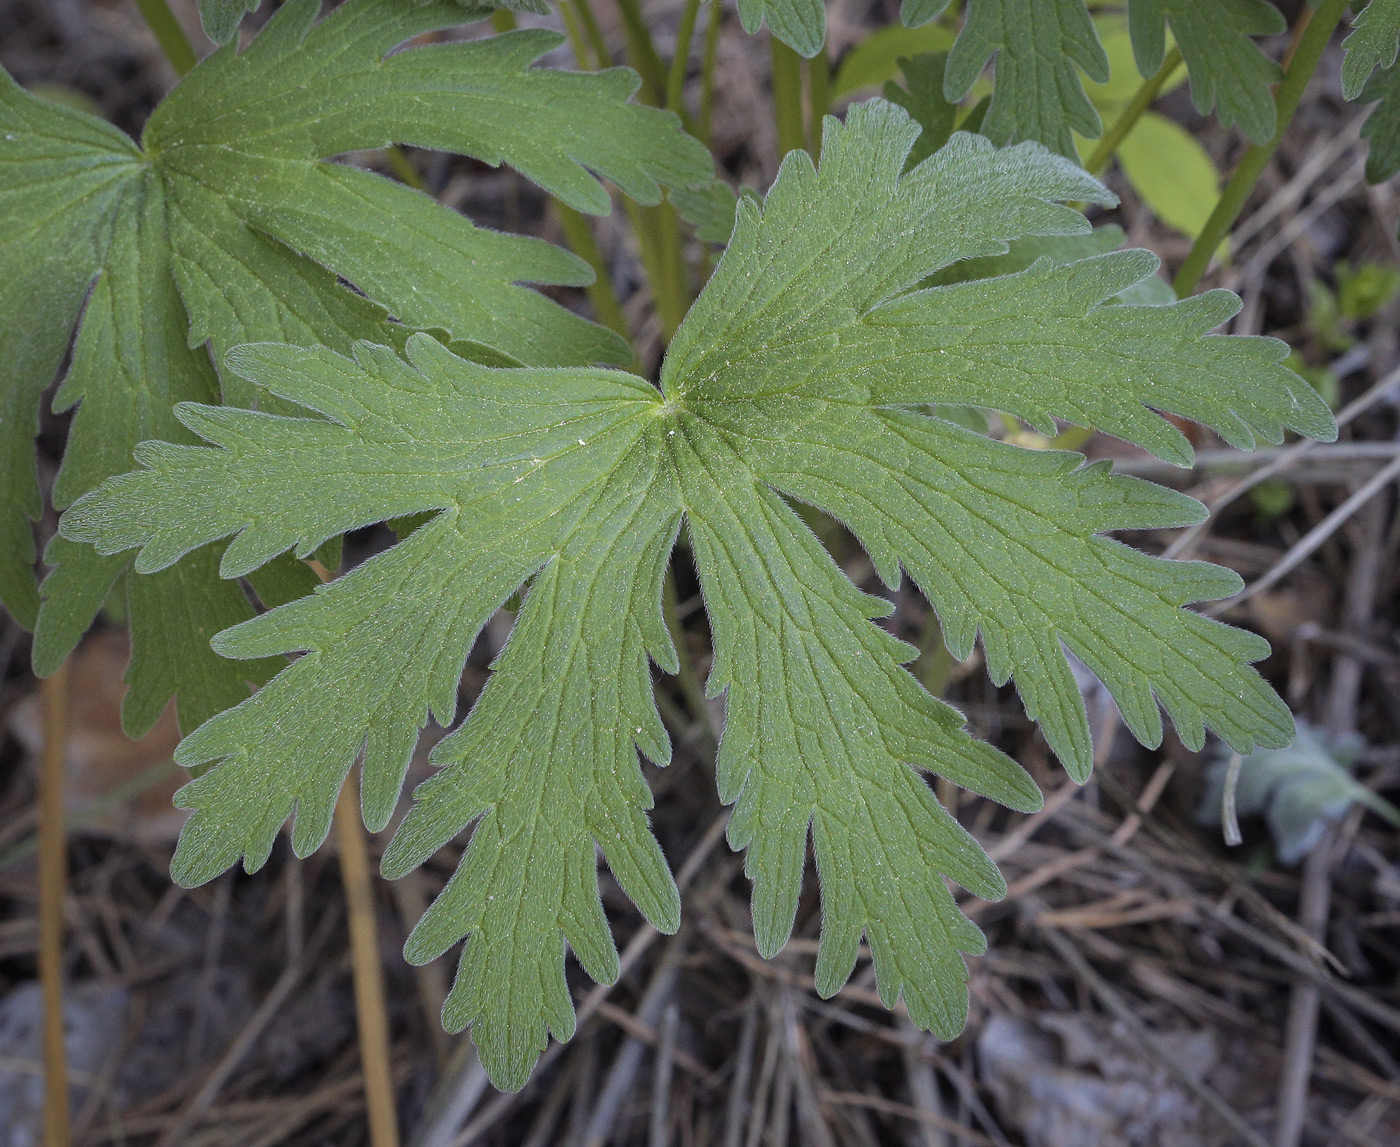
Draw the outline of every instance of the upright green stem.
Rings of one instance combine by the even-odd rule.
[[[1174,282],[1178,298],[1193,292],[1207,269],[1211,258],[1234,224],[1286,131],[1331,35],[1347,8],[1348,0],[1323,0],[1303,34],[1276,93],[1277,126],[1273,135],[1266,143],[1252,145],[1241,160],[1214,210],[1193,245]]]
[[[808,95],[808,147],[814,159],[819,158],[822,144],[823,121],[830,104],[830,66],[825,46],[807,63]]]
[[[579,70],[590,70],[593,66],[588,57],[585,47],[584,34],[575,10],[571,4],[565,3],[560,5],[559,12],[563,20],[566,33]]]
[[[665,622],[678,656],[678,668],[677,679],[693,720],[698,724],[711,741],[717,740],[716,732],[711,724],[709,710],[703,686],[695,669],[678,615],[678,597],[674,569],[668,567],[663,590],[663,614]]]
[[[587,290],[598,320],[627,340],[628,336],[627,326],[606,265],[600,254],[588,218],[556,198],[553,205],[569,247],[592,267],[596,278]]]
[[[689,301],[683,278],[683,264],[679,263],[679,230],[674,211],[666,201],[656,207],[643,207],[624,196],[623,203],[639,242],[641,259],[645,269],[665,342],[669,343],[685,314]]]
[[[710,0],[710,12],[707,24],[702,54],[701,79],[702,84],[699,137],[708,147],[711,141],[719,34],[722,22],[722,5],[716,0]]]
[[[197,56],[187,36],[165,0],[136,0],[138,7],[164,53],[178,76],[182,77],[197,64]]]
[[[936,612],[930,604],[920,648],[920,655],[914,667],[914,672],[927,691],[935,697],[942,697],[953,667],[956,663],[943,638],[943,632]]]
[[[627,41],[629,62],[642,76],[641,99],[654,106],[661,106],[666,92],[667,80],[666,68],[656,50],[638,0],[617,0],[617,5],[622,18],[624,34]]]
[[[399,145],[391,144],[385,150],[385,155],[391,169],[399,180],[406,185],[422,192],[427,192],[427,185],[421,174],[412,163]]]
[[[593,48],[599,69],[612,66],[612,57],[601,31],[600,26],[588,0],[569,0]]]
[[[70,1142],[70,1100],[63,1000],[63,936],[67,870],[67,857],[64,815],[64,796],[69,688],[69,663],[65,660],[56,672],[40,683],[44,742],[39,778],[39,860],[38,865],[39,923],[38,963],[43,1013],[44,1106],[43,1111],[44,1142],[47,1147],[67,1147]]]
[[[1182,62],[1182,55],[1179,47],[1174,47],[1168,53],[1161,66],[1154,75],[1144,80],[1133,98],[1101,139],[1085,165],[1085,170],[1094,175],[1099,174],[1107,165],[1119,147],[1143,114],[1157,98],[1165,82]]]
[[[805,146],[805,139],[801,77],[802,59],[796,52],[777,38],[770,35],[774,108],[780,157]]]
[[[678,31],[676,44],[667,79],[665,107],[678,112],[684,111],[683,93],[692,40],[701,0],[687,0]]]

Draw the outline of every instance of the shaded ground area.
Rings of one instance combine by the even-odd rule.
[[[992,687],[978,656],[950,670],[946,695],[982,734],[1026,764],[1048,795],[1045,811],[1026,818],[951,789],[940,792],[1003,867],[1012,890],[1004,902],[965,904],[989,938],[989,955],[971,962],[972,1018],[962,1038],[940,1044],[880,1005],[867,953],[844,991],[822,1002],[811,979],[821,911],[810,871],[793,942],[772,962],[755,953],[742,862],[725,847],[712,772],[719,705],[696,723],[669,678],[657,685],[677,750],[672,768],[646,771],[658,797],[653,826],[687,888],[685,924],[673,939],[650,931],[606,874],[601,882],[625,967],[617,987],[598,990],[570,964],[581,1027],[570,1045],[550,1048],[526,1091],[504,1096],[488,1086],[464,1037],[446,1037],[436,1020],[451,975],[446,961],[411,970],[399,955],[407,931],[456,866],[460,840],[407,879],[376,887],[401,1121],[408,1143],[725,1145],[1019,1144],[1054,1147],[1272,1142],[1280,1112],[1300,1106],[1306,1144],[1400,1143],[1400,838],[1362,803],[1340,801],[1301,864],[1280,862],[1291,838],[1241,806],[1242,844],[1227,848],[1217,819],[1198,817],[1220,751],[1138,747],[1095,681],[1082,676],[1096,737],[1096,777],[1081,790],[1068,782],[1009,690]],[[66,967],[79,1144],[352,1145],[366,1142],[343,898],[333,845],[300,862],[283,843],[260,874],[232,873],[189,893],[170,885],[173,721],[136,746],[119,734],[124,637],[108,625],[79,650],[69,713],[68,800],[74,815]],[[1222,562],[1251,582],[1289,570],[1225,617],[1269,636],[1275,653],[1261,668],[1300,717],[1331,738],[1349,737],[1357,782],[1400,801],[1400,521],[1393,480],[1372,481],[1400,455],[1400,305],[1384,274],[1400,265],[1397,187],[1364,184],[1358,108],[1341,103],[1335,43],[1284,144],[1236,230],[1229,263],[1209,277],[1245,298],[1233,331],[1285,337],[1347,420],[1338,443],[1238,457],[1197,427],[1198,466],[1179,472],[1099,438],[1087,450],[1221,508],[1208,530],[1134,533],[1131,545]],[[34,765],[41,734],[26,634],[0,618],[0,1147],[35,1143],[39,1076]],[[172,78],[130,2],[0,0],[0,61],[25,84],[58,84],[134,132]],[[730,11],[721,42],[715,149],[734,181],[765,188],[776,169],[764,37],[745,38]],[[432,192],[484,224],[560,239],[539,195],[511,173],[413,152]],[[641,270],[616,213],[598,232],[645,360],[661,353]],[[1175,267],[1190,242],[1157,222],[1115,171],[1107,176],[1125,203],[1105,217]],[[833,51],[898,18],[895,6],[854,0],[831,7]],[[1195,114],[1183,88],[1160,103],[1228,169],[1241,144]],[[464,712],[510,628],[503,614],[484,633],[461,686]],[[907,585],[888,624],[917,645],[929,637],[927,604]],[[694,583],[681,586],[681,613],[697,664],[708,664],[709,640]],[[856,583],[882,594],[866,557],[836,528],[825,539]],[[45,417],[43,480],[53,479],[66,422]],[[648,3],[665,52],[681,6]],[[351,540],[352,561],[388,544],[373,530]],[[610,6],[598,9],[618,54],[624,42]],[[1277,471],[1246,493],[1240,483],[1266,465]],[[1339,518],[1334,512],[1369,484],[1379,487]],[[932,652],[915,669],[938,671]]]

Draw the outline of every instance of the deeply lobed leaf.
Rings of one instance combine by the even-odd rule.
[[[1118,529],[1187,525],[1204,512],[1195,501],[1060,452],[1034,452],[989,440],[922,412],[931,402],[1000,407],[1038,421],[1089,420],[1178,462],[1190,448],[1156,411],[1198,417],[1238,443],[1335,432],[1322,400],[1280,364],[1286,348],[1272,340],[1207,336],[1238,304],[1221,292],[1166,306],[1124,305],[1156,261],[1141,251],[1032,262],[1012,274],[918,289],[934,273],[1005,254],[1012,240],[1085,234],[1087,221],[1058,201],[1112,198],[1072,164],[1031,143],[1003,150],[964,134],[906,172],[918,128],[900,109],[879,100],[826,122],[820,169],[803,153],[790,154],[764,204],[742,198],[728,250],[667,351],[659,390],[621,371],[484,367],[416,334],[405,351],[359,344],[354,362],[329,351],[253,345],[230,354],[226,365],[306,416],[181,405],[179,418],[211,446],[148,444],[137,453],[143,469],[109,480],[64,515],[63,534],[111,553],[139,547],[138,570],[161,570],[222,537],[226,578],[368,522],[427,511],[433,520],[342,579],[217,637],[219,651],[239,659],[303,652],[256,696],[211,721],[181,744],[181,762],[215,764],[179,796],[194,811],[175,858],[181,880],[206,880],[239,857],[255,868],[290,814],[298,853],[323,840],[340,783],[363,750],[366,822],[387,821],[418,729],[430,714],[451,721],[460,669],[475,634],[506,597],[530,583],[512,636],[466,723],[433,751],[441,771],[422,786],[384,861],[386,875],[401,875],[469,825],[473,834],[455,876],[409,940],[410,958],[429,959],[468,937],[445,1020],[471,1026],[488,1071],[501,1086],[521,1086],[550,1032],[566,1039],[574,1025],[562,964],[566,943],[594,977],[614,977],[617,958],[597,899],[595,846],[647,918],[664,930],[677,925],[676,891],[648,826],[637,750],[663,765],[671,752],[651,698],[647,657],[669,672],[678,664],[659,612],[663,571],[684,518],[716,647],[707,688],[728,701],[717,774],[735,848],[746,849],[759,949],[776,952],[791,933],[809,835],[823,886],[818,988],[836,992],[868,937],[882,996],[946,1037],[960,1029],[967,1008],[963,953],[982,950],[981,933],[959,913],[944,877],[988,898],[1005,890],[995,866],[937,802],[921,773],[933,772],[1017,809],[1035,809],[1041,798],[1024,769],[963,731],[961,719],[902,668],[916,652],[873,623],[890,605],[855,588],[791,505],[815,505],[850,526],[888,586],[908,572],[936,608],[951,650],[965,657],[980,631],[993,679],[1011,679],[1071,774],[1083,779],[1091,761],[1087,722],[1065,653],[1076,653],[1109,687],[1136,737],[1161,738],[1160,703],[1194,746],[1209,723],[1238,751],[1289,740],[1290,714],[1251,666],[1267,645],[1181,607],[1234,592],[1239,579],[1218,567],[1153,559],[1104,535]]]
[[[1396,61],[1400,48],[1400,0],[1371,0],[1352,20],[1353,30],[1343,44],[1342,86],[1345,98],[1358,102],[1378,104],[1363,124],[1361,135],[1370,142],[1365,177],[1372,184],[1384,182],[1400,172],[1400,64]]]
[[[1287,29],[1282,13],[1266,0],[1218,0],[1205,6],[1193,0],[1133,0],[1129,7],[1129,24],[1135,56],[1143,75],[1151,75],[1161,66],[1165,52],[1164,25],[1169,24],[1189,69],[1193,102],[1203,116],[1215,108],[1224,127],[1237,124],[1251,140],[1262,143],[1272,135],[1277,121],[1271,86],[1283,76],[1279,66],[1259,50],[1250,37],[1277,34]]]
[[[1400,62],[1372,74],[1358,97],[1358,102],[1377,104],[1362,126],[1361,135],[1370,142],[1366,168],[1366,179],[1372,183],[1380,183],[1400,173]]]
[[[1083,89],[1080,71],[1099,84],[1109,79],[1109,65],[1085,0],[969,0],[966,20],[948,61],[944,89],[948,100],[962,100],[992,58],[996,60],[996,82],[982,132],[1000,144],[1034,139],[1067,156],[1075,156],[1073,133],[1092,138],[1100,134],[1103,125]],[[1196,0],[1129,0],[1128,13],[1136,62],[1145,77],[1159,69],[1165,55],[1165,31],[1168,24],[1188,66],[1195,105],[1203,115],[1217,108],[1223,125],[1237,124],[1252,139],[1262,142],[1272,134],[1275,118],[1271,86],[1282,75],[1277,65],[1259,49],[1251,37],[1278,33],[1285,26],[1280,12],[1265,0],[1223,0],[1205,5]],[[940,15],[947,0],[905,0],[900,15],[911,27]]]
[[[1352,30],[1343,44],[1344,56],[1341,72],[1343,94],[1347,100],[1357,100],[1368,79],[1376,69],[1388,69],[1394,64],[1400,51],[1400,0],[1370,0],[1352,19]]]
[[[638,80],[624,68],[587,76],[529,67],[561,38],[535,31],[389,53],[405,39],[477,16],[449,0],[350,0],[318,23],[319,0],[291,0],[242,53],[231,43],[198,65],[154,112],[140,146],[97,119],[30,97],[5,76],[0,83],[0,201],[18,225],[0,239],[7,271],[0,295],[10,371],[0,393],[6,449],[0,471],[0,597],[23,623],[35,627],[35,669],[48,674],[65,658],[129,563],[55,539],[41,608],[34,590],[29,522],[39,511],[32,446],[39,396],[54,374],[86,293],[91,290],[57,409],[78,405],[67,454],[53,491],[58,508],[129,465],[133,445],[151,437],[192,441],[170,411],[181,400],[257,403],[260,395],[238,375],[213,369],[233,345],[263,340],[326,346],[347,354],[358,339],[400,345],[414,329],[430,330],[465,353],[491,361],[548,365],[628,360],[622,340],[520,284],[587,284],[593,273],[581,260],[541,241],[483,230],[417,192],[362,170],[322,161],[341,153],[395,141],[463,152],[491,163],[507,162],[581,210],[607,211],[602,176],[645,203],[659,200],[660,184],[699,185],[709,180],[709,156],[670,113],[626,103]],[[134,641],[125,719],[129,732],[144,732],[176,689],[187,730],[248,695],[246,681],[264,681],[272,662],[238,666],[209,654],[211,630],[253,615],[237,584],[199,581],[191,567],[128,590]],[[214,20],[242,16],[242,1],[205,11]]]
[[[1093,138],[1102,132],[1101,119],[1083,91],[1077,68],[1099,83],[1109,79],[1109,64],[1083,0],[970,0],[966,22],[950,54],[944,81],[945,94],[953,101],[964,97],[992,57],[996,57],[996,83],[982,132],[999,145],[1033,139],[1068,157],[1075,155],[1073,132]]]

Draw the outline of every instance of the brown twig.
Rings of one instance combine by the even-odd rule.
[[[1314,1055],[1321,993],[1317,984],[1306,979],[1297,981],[1291,991],[1275,1131],[1275,1147],[1296,1147],[1301,1142]],[[1382,544],[1387,507],[1378,499],[1368,504],[1352,532],[1357,547],[1347,584],[1345,609],[1347,629],[1363,635],[1372,617],[1381,573]],[[1319,943],[1324,941],[1332,897],[1331,872],[1336,834],[1331,826],[1309,854],[1305,863],[1299,909],[1300,925]],[[1362,662],[1344,654],[1335,658],[1327,715],[1328,731],[1337,736],[1355,729],[1357,701],[1360,693]]]
[[[399,1140],[389,1044],[388,1022],[366,835],[360,815],[359,788],[352,770],[342,788],[334,818],[340,857],[340,868],[347,908],[359,1042],[365,1085],[368,1124],[371,1147],[398,1147]]]
[[[1252,1147],[1268,1147],[1267,1143],[1246,1123],[1242,1116],[1212,1088],[1185,1069],[1171,1051],[1138,1017],[1126,1000],[1092,966],[1076,945],[1065,934],[1054,928],[1040,925],[1037,917],[1042,906],[1030,899],[1027,906],[1038,932],[1100,1001],[1124,1026],[1147,1052],[1154,1058],[1193,1095],[1217,1114],[1235,1133]]]
[[[63,1004],[63,924],[67,871],[64,801],[68,683],[69,668],[66,661],[41,686],[44,727],[44,744],[39,781],[39,974],[43,998],[44,1138],[45,1147],[66,1147],[70,1140],[70,1104]]]
[[[168,1127],[155,1147],[181,1147],[187,1140],[187,1132],[209,1108],[270,1023],[275,1019],[303,976],[328,933],[334,918],[328,914],[321,922],[302,958],[287,965],[270,991],[228,1047],[203,1084]]]

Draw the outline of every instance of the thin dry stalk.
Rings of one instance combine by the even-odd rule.
[[[1236,595],[1201,611],[1210,617],[1235,607],[1278,582],[1319,548],[1351,518],[1358,510],[1400,476],[1400,458],[1397,458],[1374,476],[1289,549],[1286,556],[1274,568]]]
[[[793,1087],[803,1142],[814,1147],[837,1147],[822,1115],[816,1096],[815,1073],[812,1055],[803,1030],[797,1021],[793,995],[790,991],[784,990],[781,997],[784,1034],[783,1046],[784,1056]],[[786,1139],[776,1141],[777,1147],[782,1147]]]
[[[197,1121],[212,1105],[225,1085],[246,1057],[269,1024],[273,1021],[299,983],[306,968],[311,965],[333,923],[333,916],[327,915],[320,923],[303,958],[289,963],[264,999],[226,1050],[201,1087],[165,1130],[155,1147],[183,1147],[187,1140],[187,1134]]]
[[[64,796],[68,680],[67,661],[41,685],[44,722],[44,746],[39,782],[39,972],[43,1000],[44,1140],[46,1147],[66,1147],[70,1140],[70,1103],[63,1005],[63,920],[67,873]]]
[[[408,1147],[447,1147],[489,1086],[489,1081],[476,1049],[469,1036],[462,1034],[454,1052],[444,1067],[438,1084],[423,1113],[408,1138]]]
[[[767,1017],[764,1052],[753,1100],[744,1147],[758,1147],[767,1118],[769,1096],[773,1088],[779,1054],[781,1037],[778,1026],[774,1021],[774,1010],[770,1004]]]
[[[649,1143],[651,1147],[668,1147],[670,1138],[669,1127],[671,1082],[675,1060],[676,1037],[679,1020],[679,1008],[672,1003],[667,1005],[663,1014],[652,1086],[652,1100]]]
[[[583,1140],[585,1147],[603,1147],[615,1129],[622,1106],[630,1095],[644,1059],[646,1048],[644,1042],[636,1036],[628,1036],[616,1054],[588,1121]],[[682,935],[672,939],[637,1008],[636,1019],[645,1027],[653,1027],[674,992],[684,948]]]
[[[1291,992],[1275,1132],[1275,1147],[1296,1147],[1301,1142],[1314,1055],[1321,994],[1315,982],[1299,980]],[[1346,628],[1360,636],[1371,621],[1380,578],[1386,508],[1380,501],[1368,504],[1352,532],[1356,550],[1347,585]],[[1301,925],[1319,944],[1324,941],[1331,903],[1331,871],[1336,834],[1330,827],[1309,855],[1305,863],[1299,911]],[[1327,717],[1328,730],[1336,736],[1354,730],[1363,664],[1356,658],[1342,655],[1335,658]]]
[[[1317,1022],[1321,996],[1318,986],[1311,981],[1299,980],[1291,991],[1285,1038],[1283,1068],[1280,1075],[1278,1110],[1275,1128],[1275,1147],[1298,1147],[1302,1137],[1315,1043]],[[1332,853],[1337,838],[1330,828],[1309,854],[1305,864],[1300,902],[1300,923],[1320,941],[1323,935],[1330,910]]]
[[[1268,464],[1257,469],[1234,485],[1222,495],[1209,501],[1211,516],[1203,522],[1186,530],[1161,555],[1170,558],[1187,556],[1199,543],[1204,535],[1218,519],[1219,511],[1243,495],[1251,488],[1294,465],[1320,445],[1315,439],[1305,439],[1284,449]],[[1346,405],[1335,417],[1339,431],[1367,410],[1389,396],[1400,380],[1400,366],[1388,372],[1356,399]]]
[[[389,1046],[388,1021],[366,835],[360,816],[359,786],[352,771],[343,786],[334,818],[340,855],[340,867],[347,908],[359,1042],[364,1078],[371,1147],[398,1147],[399,1139]]]
[[[753,1066],[759,1010],[757,999],[750,1001],[746,1008],[741,1026],[734,1074],[731,1080],[723,1143],[725,1147],[742,1147],[741,1139],[749,1106],[749,1089]]]
[[[848,1106],[862,1108],[907,1119],[963,1142],[974,1144],[978,1147],[997,1147],[997,1141],[950,1118],[913,1106],[888,1099],[880,1096],[849,1092],[823,1092],[818,1096],[822,1103],[834,1106]]]

